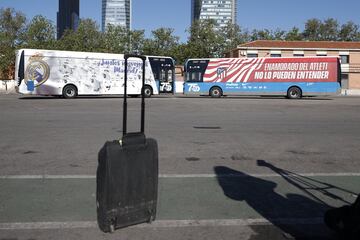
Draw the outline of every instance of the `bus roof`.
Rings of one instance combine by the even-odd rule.
[[[31,49],[23,48],[25,49],[21,49],[17,50],[17,53],[24,51],[26,56],[27,55],[33,55],[39,53],[40,53],[47,56],[68,57],[89,58],[104,58],[106,55],[106,58],[123,58],[124,54],[107,53],[93,52],[88,52],[72,51],[56,50],[36,49]],[[148,56],[147,54],[148,59],[149,57],[162,58],[173,59],[173,58],[166,56]]]
[[[322,58],[339,59],[339,57],[337,56],[305,56],[303,57],[259,57],[257,58],[280,59],[307,59]],[[192,59],[187,59],[186,62],[189,61],[193,61],[210,60],[218,60],[235,59],[243,59],[241,58],[190,58]]]

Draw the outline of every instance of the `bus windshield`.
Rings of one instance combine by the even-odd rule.
[[[185,80],[187,82],[203,82],[203,77],[209,62],[209,60],[188,60],[185,66],[186,75]]]

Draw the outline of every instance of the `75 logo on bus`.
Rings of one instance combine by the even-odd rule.
[[[189,87],[188,90],[190,92],[199,92],[200,90],[200,86],[198,84],[194,83],[189,83],[188,86]]]

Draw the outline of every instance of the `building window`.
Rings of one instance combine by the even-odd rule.
[[[327,56],[327,52],[325,51],[317,51],[316,57],[317,56]]]
[[[269,56],[274,57],[281,57],[281,54],[275,53],[273,53]]]
[[[350,61],[349,56],[350,55],[340,55],[340,60],[341,64],[349,64],[349,59]]]
[[[256,53],[247,53],[247,58],[257,58],[258,56],[258,54]]]

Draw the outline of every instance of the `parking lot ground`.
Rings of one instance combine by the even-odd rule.
[[[121,99],[108,97],[84,98],[69,100],[46,97],[20,97],[16,95],[0,95],[0,240],[81,239],[91,240],[100,239],[224,239],[228,240],[311,239],[334,239],[334,235],[323,224],[323,215],[326,209],[352,203],[359,192],[360,120],[359,97],[311,98],[293,102],[282,98],[234,97],[221,99],[174,97],[158,97],[147,99],[146,135],[157,139],[159,146],[159,167],[160,173],[158,211],[157,220],[151,224],[143,224],[118,231],[114,234],[102,234],[96,226],[95,177],[98,151],[105,141],[119,138],[121,134]],[[139,122],[135,113],[140,105],[139,99],[129,99],[129,129],[137,129]]]
[[[324,211],[330,207],[339,206],[355,201],[356,192],[360,192],[360,174],[308,175],[299,175],[290,173],[279,175],[248,175],[239,171],[220,166],[215,168],[215,175],[184,176],[168,175],[160,176],[159,189],[158,212],[157,220],[151,224],[142,224],[140,228],[216,227],[248,227],[254,225],[274,225],[293,236],[297,228],[312,225],[322,225]],[[0,194],[0,230],[4,231],[43,230],[63,230],[88,228],[93,230],[97,229],[96,220],[95,177],[91,176],[3,176],[0,180],[0,186],[2,190]]]

